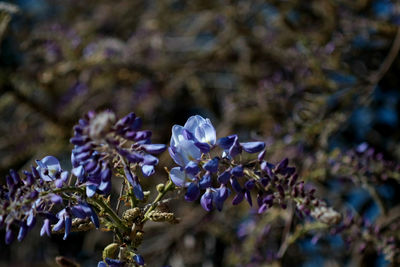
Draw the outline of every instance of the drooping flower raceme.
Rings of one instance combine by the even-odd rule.
[[[84,118],[79,120],[79,124],[74,127],[75,135],[70,141],[75,147],[72,152],[71,160],[74,168],[72,172],[78,179],[78,183],[86,185],[86,192],[88,197],[92,197],[96,193],[107,195],[111,192],[111,178],[112,174],[110,165],[113,158],[110,155],[119,157],[124,159],[126,179],[133,188],[137,199],[143,200],[143,192],[137,176],[131,174],[130,169],[131,165],[136,168],[138,165],[145,177],[153,175],[155,171],[155,167],[158,163],[158,158],[153,156],[164,151],[167,147],[162,144],[151,144],[151,131],[145,130],[140,130],[143,121],[133,113],[129,114],[117,121],[115,114],[109,111],[98,113],[91,111]]]
[[[289,200],[295,201],[298,215],[310,215],[319,220],[322,217],[314,216],[316,212],[311,213],[324,203],[312,196],[315,190],[305,190],[303,181],[299,181],[295,168],[288,166],[288,158],[275,165],[264,160],[265,154],[265,143],[261,141],[247,142],[239,142],[239,138],[236,134],[216,139],[216,132],[210,120],[197,115],[190,117],[183,127],[178,125],[173,125],[169,151],[171,156],[179,166],[171,169],[169,174],[172,181],[176,186],[187,188],[185,196],[186,201],[195,201],[201,196],[200,203],[205,210],[210,211],[215,207],[221,211],[224,202],[231,193],[230,187],[235,194],[232,205],[237,205],[246,199],[249,205],[253,206],[253,195],[257,195],[258,212],[263,213],[275,204],[285,208]],[[259,153],[256,159],[249,162],[241,162],[241,157],[236,157],[244,152],[251,154]],[[211,157],[209,151],[220,156]]]

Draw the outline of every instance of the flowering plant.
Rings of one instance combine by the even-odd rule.
[[[208,212],[215,209],[222,211],[224,204],[233,193],[232,204],[237,205],[245,199],[251,208],[255,197],[257,205],[257,214],[263,214],[273,207],[284,209],[293,204],[298,218],[311,218],[326,225],[337,225],[341,220],[341,215],[320,199],[315,198],[315,188],[308,188],[298,176],[294,167],[290,166],[287,158],[275,165],[265,160],[266,146],[263,141],[241,142],[236,134],[217,139],[216,131],[210,120],[197,115],[189,118],[184,126],[174,125],[168,150],[171,157],[178,166],[166,169],[169,174],[165,182],[157,185],[156,189],[158,194],[154,200],[150,200],[148,191],[143,191],[142,180],[153,175],[159,160],[156,156],[167,149],[167,145],[151,143],[151,131],[141,129],[142,119],[131,113],[118,120],[112,111],[104,111],[99,113],[90,112],[74,126],[74,136],[69,140],[74,146],[71,155],[72,170],[70,172],[63,169],[56,157],[48,156],[36,161],[37,166],[32,166],[31,171],[24,171],[22,177],[12,169],[6,177],[6,184],[0,188],[0,225],[6,229],[5,242],[9,245],[17,235],[18,241],[22,241],[38,220],[42,224],[40,235],[49,235],[62,233],[64,241],[73,231],[86,231],[100,228],[114,233],[114,242],[104,248],[103,257],[97,266],[141,266],[146,264],[139,252],[141,243],[146,236],[144,225],[149,221],[175,223],[180,222],[174,212],[165,211],[160,208],[163,199],[168,192],[185,190],[185,201],[196,201],[199,197],[201,206]],[[123,178],[117,205],[113,207],[109,196],[113,194],[112,185],[118,176]],[[127,209],[121,211],[122,202]]]

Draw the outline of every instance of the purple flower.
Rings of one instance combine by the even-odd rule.
[[[190,182],[194,181],[194,176],[189,172],[187,172],[180,167],[175,167],[171,169],[169,174],[172,181],[175,185],[181,187],[185,187],[189,186]]]
[[[212,159],[207,162],[203,165],[203,168],[211,173],[216,173],[218,171],[218,167],[219,159],[220,158],[216,157]]]

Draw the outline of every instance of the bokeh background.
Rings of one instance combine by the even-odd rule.
[[[286,0],[251,1],[107,0],[66,1],[48,0],[18,0],[0,3],[0,182],[11,167],[20,171],[45,155],[57,155],[65,169],[69,169],[72,127],[82,115],[91,110],[111,109],[121,116],[133,111],[143,118],[145,128],[153,130],[153,142],[169,143],[171,127],[175,124],[183,124],[190,115],[198,114],[210,118],[217,130],[218,137],[238,132],[242,140],[261,140],[267,142],[267,160],[274,163],[287,156],[303,178],[317,188],[317,194],[342,213],[350,209],[373,222],[383,217],[378,205],[364,185],[369,184],[392,215],[397,216],[399,200],[400,121],[400,56],[400,2],[393,0]],[[182,196],[170,206],[183,219],[179,225],[149,225],[141,251],[149,266],[343,266],[391,266],[386,254],[364,240],[356,241],[349,245],[343,237],[325,232],[306,232],[289,246],[282,257],[276,259],[285,230],[292,215],[290,211],[259,216],[244,203],[237,207],[227,204],[222,212],[205,213],[198,204],[183,203]],[[40,238],[37,228],[22,242],[7,247],[0,238],[0,266],[55,266],[54,258],[58,255],[70,257],[84,266],[95,266],[101,255],[102,248],[113,239],[110,233],[91,232],[84,234],[73,234],[64,242],[60,236]],[[148,189],[167,178],[160,168],[156,176],[143,182]],[[373,148],[373,161],[362,161],[356,151],[363,152],[366,146]],[[172,164],[167,152],[161,156],[161,166]]]

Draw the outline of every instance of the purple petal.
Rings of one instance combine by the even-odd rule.
[[[22,223],[21,223],[17,239],[20,243],[23,239],[24,239],[28,231],[28,228],[25,222],[24,222]]]
[[[195,144],[195,146],[199,148],[201,152],[205,154],[209,152],[211,148],[209,144],[196,141],[194,144]]]
[[[209,190],[207,190],[202,196],[200,202],[203,208],[207,211],[211,211],[213,207],[213,195],[211,191]]]
[[[250,191],[254,188],[255,184],[255,180],[252,179],[252,180],[247,181],[245,184],[245,188]]]
[[[185,172],[189,174],[194,176],[197,175],[200,170],[200,169],[197,163],[193,161],[190,161],[185,167]]]
[[[6,232],[5,239],[5,243],[8,245],[12,243],[15,237],[14,234],[11,229],[8,229]]]
[[[143,164],[148,165],[153,165],[153,166],[158,164],[159,161],[158,158],[155,157],[149,154],[148,154],[143,157]]]
[[[154,174],[155,173],[155,169],[153,165],[143,165],[141,169],[142,169],[142,172],[144,176],[148,177]]]
[[[223,184],[227,184],[231,176],[229,169],[228,171],[224,171],[223,173],[219,175],[217,179],[219,183]]]
[[[245,197],[248,202],[251,207],[252,205],[252,200],[250,191],[246,191],[245,193]]]
[[[203,190],[209,187],[211,187],[211,184],[212,182],[210,173],[207,172],[202,178],[199,183],[199,185],[200,189],[204,189]]]
[[[180,187],[184,187],[186,186],[187,178],[185,172],[179,167],[175,167],[171,169],[169,175],[170,173],[170,178],[175,185]]]
[[[60,218],[57,223],[53,226],[53,230],[55,231],[59,231],[64,228],[65,225],[64,218]]]
[[[197,200],[200,194],[200,190],[197,184],[195,183],[190,183],[190,184],[185,195],[185,200],[191,202]]]
[[[167,146],[163,144],[147,144],[145,145],[141,145],[140,147],[144,149],[147,153],[154,154],[158,154],[164,152],[167,148]]]
[[[138,142],[139,141],[143,140],[148,139],[151,137],[152,133],[152,132],[148,130],[143,130],[145,131],[137,131],[135,137],[134,136],[134,141]]]
[[[89,198],[93,197],[96,192],[97,186],[98,185],[92,184],[87,184],[86,187],[86,194]]]
[[[243,190],[239,183],[235,177],[232,177],[230,180],[232,187],[237,193],[242,192]]]
[[[265,143],[263,142],[248,142],[244,143],[240,143],[243,149],[244,150],[248,153],[257,153],[261,151],[265,148]]]
[[[232,135],[225,137],[221,138],[217,141],[217,145],[224,149],[224,150],[228,150],[233,144],[235,140],[237,137],[237,135]]]
[[[242,192],[238,192],[240,193],[237,193],[232,202],[233,205],[237,205],[242,202],[243,198],[244,198],[244,194]]]
[[[208,162],[203,165],[203,168],[211,173],[216,173],[218,170],[219,159],[216,157],[212,159],[208,161]]]
[[[235,166],[231,171],[231,174],[236,177],[242,177],[244,175],[243,171],[244,171],[242,166],[241,165],[237,165],[239,166]]]

